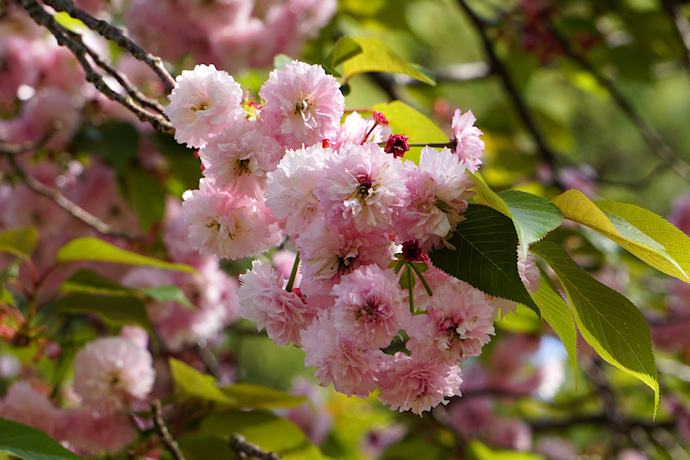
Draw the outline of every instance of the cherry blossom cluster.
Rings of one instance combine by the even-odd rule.
[[[380,400],[395,410],[410,410],[419,414],[460,393],[461,361],[478,355],[493,333],[498,307],[489,296],[432,266],[427,253],[446,244],[445,238],[458,226],[472,194],[469,174],[479,167],[484,147],[472,113],[456,111],[452,124],[454,140],[440,150],[424,146],[417,164],[402,157],[408,148],[403,133],[392,134],[385,116],[375,112],[372,121],[355,112],[344,117],[345,102],[337,81],[320,67],[293,60],[282,69],[273,70],[259,91],[260,103],[244,100],[242,87],[227,73],[205,64],[180,74],[166,113],[176,129],[176,141],[198,149],[204,173],[198,190],[185,191],[182,212],[189,228],[190,243],[202,254],[228,258],[257,257],[288,238],[300,254],[299,279],[287,279],[261,258],[253,261],[252,269],[240,277],[240,317],[256,322],[278,346],[293,344],[305,352],[305,365],[317,367],[316,376],[324,387],[332,382],[337,392],[364,397],[378,388]],[[424,279],[404,290],[398,274],[403,265]],[[385,352],[405,331],[405,351]]]

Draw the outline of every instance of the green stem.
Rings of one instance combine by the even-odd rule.
[[[414,270],[424,287],[426,291],[429,296],[433,296],[433,293],[430,287],[424,278],[422,274],[414,264],[415,263],[411,263],[408,265],[411,265],[413,270]]]
[[[413,285],[413,280],[414,280],[410,266],[409,262],[406,266],[407,273],[408,279],[409,305],[410,303],[410,311],[414,316],[415,310],[414,306]]]
[[[300,260],[300,256],[299,251],[296,255],[296,256],[288,283],[286,287],[286,291],[291,292],[294,284],[299,265]]]

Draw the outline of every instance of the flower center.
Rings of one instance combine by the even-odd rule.
[[[235,165],[234,172],[236,176],[241,176],[246,173],[247,175],[251,174],[249,167],[250,160],[248,159],[238,159]]]

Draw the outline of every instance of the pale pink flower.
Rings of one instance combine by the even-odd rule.
[[[336,391],[350,396],[354,395],[364,397],[376,388],[379,368],[385,355],[379,350],[374,350],[355,345],[349,337],[336,329],[328,310],[323,310],[301,334],[301,347],[305,354],[305,367],[314,366],[317,370],[314,376],[319,380],[320,385],[325,386],[332,382]]]
[[[224,127],[236,121],[244,118],[244,111],[241,106],[243,94],[241,87],[226,71],[218,71],[213,65],[197,65],[193,71],[184,70],[176,79],[176,87],[169,96],[170,103],[165,111],[176,130],[175,139],[179,142],[196,148],[203,147],[210,138],[221,132]]]
[[[482,163],[482,157],[485,146],[484,142],[478,137],[483,134],[480,130],[474,126],[476,119],[470,110],[463,114],[459,109],[455,111],[452,121],[453,140],[457,142],[455,151],[470,172],[475,172]]]
[[[288,249],[282,249],[272,253],[272,263],[276,271],[277,277],[285,279],[289,279],[296,259],[297,254],[295,251]],[[299,286],[302,278],[301,271],[301,267],[299,267],[296,274],[295,281],[294,280],[295,286]]]
[[[386,126],[378,125],[373,119],[366,120],[357,112],[353,112],[344,119],[339,132],[331,142],[331,146],[334,150],[338,150],[347,143],[358,144],[360,145],[366,142],[377,143],[386,142],[392,130]]]
[[[277,277],[273,268],[266,262],[259,260],[253,260],[252,269],[239,277],[241,283],[238,293],[240,305],[239,313],[241,317],[257,323],[258,330],[265,328],[270,338],[279,346],[285,346],[292,342],[296,345],[300,346],[300,332],[310,324],[313,318],[313,314],[297,293],[285,290],[286,281]]]
[[[127,415],[114,413],[104,413],[88,410],[69,409],[61,411],[58,418],[60,424],[56,438],[66,443],[69,448],[85,455],[95,455],[105,452],[118,452],[135,440],[136,433]]]
[[[215,184],[219,187],[226,188],[238,194],[245,194],[255,198],[259,198],[265,185],[267,173],[274,170],[284,153],[284,149],[271,137],[264,134],[261,122],[241,120],[236,123],[225,128],[216,136],[211,139],[206,146],[198,152],[204,166],[204,176],[214,179]]]
[[[331,313],[336,329],[348,336],[356,346],[374,348],[384,348],[389,345],[392,339],[406,324],[410,315],[409,310],[403,302],[403,296],[397,278],[392,270],[383,270],[375,264],[360,267],[349,274],[342,277],[340,283],[333,287],[332,296],[336,298]]]
[[[172,262],[185,263],[195,266],[199,266],[205,263],[205,259],[209,257],[200,255],[198,251],[193,248],[189,236],[189,228],[185,221],[180,199],[172,196],[167,199],[165,211],[166,221],[163,228],[163,234],[162,239],[169,257]]]
[[[183,195],[182,211],[188,226],[191,245],[203,255],[214,255],[230,259],[252,256],[257,256],[281,242],[282,235],[274,218],[264,204],[263,199],[258,200],[245,196],[235,195],[216,187],[211,179],[201,179],[199,190],[188,190]]]
[[[312,300],[314,296],[330,296],[332,287],[340,282],[342,276],[346,275],[361,266],[369,264],[377,264],[382,268],[386,268],[393,256],[390,243],[386,235],[380,232],[359,232],[351,228],[342,228],[330,229],[322,218],[313,220],[308,230],[298,236],[295,243],[301,254],[303,279],[300,287],[303,293]]]
[[[115,411],[127,407],[133,402],[144,399],[151,390],[155,379],[155,372],[152,366],[152,357],[150,353],[135,343],[123,337],[106,337],[90,342],[76,354],[74,361],[74,389],[82,398],[84,402],[99,410],[106,412]]]
[[[675,199],[672,205],[672,209],[670,214],[667,219],[679,229],[688,235],[690,235],[690,194],[686,194],[680,196]]]
[[[332,224],[344,227],[352,225],[359,231],[370,231],[375,229],[382,232],[388,231],[392,225],[391,219],[395,208],[403,205],[406,191],[404,184],[405,177],[402,163],[387,154],[376,144],[355,145],[347,144],[341,150],[339,155],[327,160],[324,175],[317,185],[315,194],[326,217]]]
[[[462,360],[479,355],[484,344],[490,341],[490,335],[494,335],[494,309],[485,294],[462,281],[451,278],[446,283],[435,286],[427,308],[427,315],[414,316],[415,324],[407,331],[410,336],[407,346],[410,351],[421,359],[457,364]]]
[[[57,416],[58,410],[46,396],[33,389],[27,381],[16,381],[10,387],[0,403],[0,417],[21,423],[43,431],[52,436],[54,436],[55,427],[57,426]]]
[[[538,289],[540,285],[540,273],[539,268],[536,263],[536,256],[528,250],[527,257],[523,259],[522,254],[521,243],[517,250],[518,255],[517,266],[519,275],[527,290],[532,293],[535,293]]]
[[[35,63],[39,55],[35,41],[13,34],[6,34],[0,41],[0,60],[3,64],[0,68],[0,113],[4,112],[11,113],[17,94],[18,89],[23,85],[33,88],[37,84],[41,71]]]
[[[324,389],[317,387],[314,382],[304,377],[298,376],[293,379],[290,393],[297,395],[308,397],[308,401],[295,408],[284,410],[277,410],[278,414],[296,424],[313,444],[319,445],[325,440],[333,424],[333,416],[330,412],[326,403],[323,392],[317,391]]]
[[[459,388],[462,382],[461,370],[458,366],[445,364],[429,360],[423,360],[409,356],[402,352],[398,352],[392,356],[388,356],[380,371],[379,384],[380,393],[379,400],[384,404],[390,404],[390,409],[402,412],[408,410],[420,415],[441,403],[446,404],[450,401],[444,398],[461,395]]]
[[[273,215],[284,223],[286,233],[292,238],[297,237],[308,224],[322,213],[318,208],[318,200],[315,195],[316,186],[321,176],[326,160],[335,154],[330,148],[324,148],[320,145],[313,146],[297,150],[288,150],[278,165],[276,170],[267,174],[266,205],[270,208]]]
[[[501,448],[519,451],[527,451],[531,449],[532,445],[532,432],[529,426],[523,420],[508,418],[496,418],[492,422],[487,441],[491,445]]]
[[[417,241],[423,252],[427,252],[433,248],[441,245],[442,239],[452,232],[463,219],[461,215],[467,208],[467,200],[475,194],[469,190],[474,184],[466,173],[466,166],[447,147],[440,151],[427,146],[422,149],[418,168],[410,161],[406,162],[408,176],[406,184],[407,190],[407,202],[405,206],[396,210],[395,218],[396,234],[400,241]]]
[[[120,336],[125,338],[143,349],[147,349],[149,342],[149,336],[147,332],[142,327],[134,326],[127,325],[123,326],[120,332]]]
[[[275,132],[277,140],[287,148],[297,148],[312,145],[325,139],[329,139],[337,133],[344,110],[344,97],[340,91],[340,86],[333,76],[326,74],[322,67],[294,61],[286,65],[284,69],[274,69],[260,90],[259,95],[265,102],[261,115],[271,131]]]

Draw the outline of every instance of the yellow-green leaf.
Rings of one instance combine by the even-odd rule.
[[[237,383],[222,388],[223,393],[234,398],[238,406],[246,408],[292,408],[296,407],[309,400],[306,396],[295,395],[276,390],[265,386],[247,383]]]
[[[690,240],[682,232],[652,213],[636,206],[610,202],[593,202],[578,190],[570,190],[551,200],[563,213],[564,217],[588,227],[609,238],[654,268],[690,283]],[[635,220],[636,224],[643,227],[645,231],[632,224],[625,216]],[[671,253],[682,260],[685,268],[673,257]]]
[[[96,261],[154,267],[163,269],[181,271],[190,273],[194,273],[195,269],[189,265],[183,264],[170,263],[125,250],[97,238],[93,237],[83,237],[71,241],[64,246],[58,251],[57,260],[60,264],[73,261]]]
[[[655,396],[655,415],[658,407],[659,397],[659,387],[649,326],[640,311],[624,296],[599,282],[577,265],[562,246],[551,242],[542,241],[532,246],[532,250],[545,260],[554,271],[566,292],[578,327],[583,337],[604,360],[627,373],[637,378],[654,390]]]
[[[20,228],[7,230],[0,233],[0,252],[4,252],[12,254],[23,259],[27,259],[33,251],[38,241],[39,237],[37,230],[33,227]]]
[[[359,73],[374,72],[383,72],[404,74],[435,87],[435,80],[431,72],[417,65],[409,63],[400,57],[379,38],[373,37],[371,38],[350,38],[342,39],[336,44],[333,55],[340,58],[333,60],[336,65],[338,60],[342,62],[346,80]],[[339,47],[343,50],[338,51]]]
[[[215,380],[212,376],[203,374],[181,361],[170,358],[169,363],[175,387],[176,396],[185,399],[200,399],[225,405],[231,406],[235,406],[236,401],[230,395],[226,395],[216,384]]]

